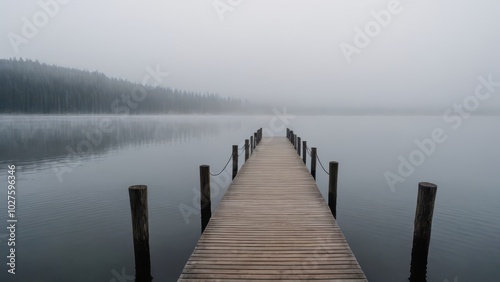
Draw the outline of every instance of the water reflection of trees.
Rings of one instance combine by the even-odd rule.
[[[222,118],[210,118],[187,116],[145,116],[123,117],[99,116],[94,117],[84,116],[0,116],[0,161],[13,161],[19,164],[31,164],[45,160],[55,160],[66,158],[71,150],[79,151],[76,148],[83,148],[81,144],[92,144],[92,149],[85,148],[83,155],[90,157],[102,154],[114,149],[118,149],[132,146],[137,147],[149,144],[158,144],[181,143],[216,135],[228,129],[238,129],[242,126],[240,122],[232,122],[226,121]],[[108,131],[104,132],[100,126],[103,119],[108,119]],[[94,136],[94,143],[89,140],[88,135]],[[99,130],[103,136],[100,139]]]

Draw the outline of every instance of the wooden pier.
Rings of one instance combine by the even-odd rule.
[[[315,183],[314,179],[294,147],[286,137],[276,137],[261,140],[234,179],[210,220],[199,240],[178,281],[236,281],[247,280],[274,281],[278,280],[287,281],[368,281],[365,276]]]

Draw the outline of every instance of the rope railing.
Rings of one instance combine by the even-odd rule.
[[[320,165],[324,172],[328,175],[330,175],[330,174],[324,167],[319,157],[319,155],[316,155],[316,157]]]
[[[217,176],[221,174],[222,174],[223,171],[225,171],[230,162],[231,161],[233,156],[231,155],[233,154],[231,154],[226,164],[222,170],[218,173],[214,174],[210,172],[209,172],[211,176]]]
[[[410,280],[418,280],[420,277],[420,272],[417,268],[413,268],[414,265],[418,265],[420,263],[413,263],[415,258],[418,262],[422,257],[424,261],[424,266],[427,259],[427,251],[429,247],[430,237],[430,230],[431,226],[428,221],[432,219],[433,208],[437,189],[435,184],[427,182],[419,182],[418,189],[417,210],[414,222],[414,231],[412,255],[412,262],[410,271],[411,275]],[[318,155],[315,147],[309,149],[304,140],[303,147],[304,149],[302,155],[305,164],[307,155],[311,155],[311,174],[316,180],[316,162],[318,162],[323,170],[328,176],[328,204],[334,218],[337,218],[336,212],[337,204],[337,188],[339,168],[339,163],[335,161],[330,161],[328,172],[324,167]],[[287,127],[286,136],[300,155],[300,137]]]
[[[259,128],[250,138],[245,140],[245,144],[240,147],[237,145],[233,145],[231,154],[228,160],[222,169],[222,170],[217,173],[210,172],[210,165],[200,165],[200,194],[201,228],[202,234],[205,229],[211,217],[211,209],[210,176],[214,177],[219,175],[223,173],[227,168],[231,161],[233,161],[232,170],[232,180],[236,177],[238,170],[238,159],[242,154],[246,152],[245,158],[245,162],[247,161],[250,153],[253,152],[262,139],[262,128]],[[251,144],[249,144],[249,140],[252,140]]]
[[[318,162],[323,170],[327,175],[331,175],[330,174],[325,168],[320,159],[318,154],[316,152],[316,158]],[[309,156],[312,157],[311,150],[309,146],[306,146],[306,151]],[[301,145],[299,144],[298,144],[299,146]]]
[[[214,173],[210,172],[208,173],[212,176],[218,176],[224,172],[227,168],[233,158],[233,154],[231,153],[228,160],[222,169],[218,173]],[[238,157],[243,155],[245,152],[245,144],[242,145],[242,146],[238,148],[239,154],[238,152]],[[257,135],[258,136],[256,132],[255,135]],[[258,130],[257,132],[259,132]]]
[[[328,170],[324,166],[317,152],[317,147],[309,147],[306,141],[299,136],[291,129],[287,128],[286,131],[286,136],[287,138],[295,149],[298,155],[302,157],[304,164],[306,164],[307,155],[311,156],[310,157],[311,162],[310,171],[312,176],[316,181],[316,163],[319,163],[322,169],[328,176],[328,204],[332,213],[333,217],[336,218],[337,192],[337,188],[338,170],[339,164],[335,161],[330,161],[328,165],[329,165]],[[301,154],[301,145],[303,149]]]

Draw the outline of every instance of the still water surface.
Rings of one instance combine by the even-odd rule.
[[[7,274],[7,265],[1,266],[0,281],[118,281],[122,274],[133,275],[134,269],[130,216],[127,187],[136,184],[148,185],[149,200],[151,257],[153,281],[175,281],[196,244],[200,231],[199,215],[192,211],[198,208],[198,165],[209,164],[213,172],[218,172],[227,161],[233,144],[241,145],[259,127],[264,127],[264,133],[284,136],[286,130],[275,130],[282,125],[270,116],[157,116],[121,117],[99,116],[0,116],[0,177],[4,187],[0,204],[0,227],[7,224],[7,165],[15,163],[17,183],[16,275]],[[295,130],[310,146],[317,147],[319,156],[324,164],[333,159],[340,163],[337,217],[338,223],[370,281],[408,281],[414,216],[418,181],[428,181],[438,184],[428,268],[428,281],[499,281],[500,273],[500,163],[500,121],[498,117],[472,117],[455,130],[439,117],[364,117],[358,116],[300,117],[290,119],[286,126]],[[447,138],[404,180],[391,189],[383,174],[388,171],[398,174],[399,156],[406,159],[418,148],[414,141],[428,139],[435,128],[441,128]],[[212,185],[222,186],[215,198],[217,204],[227,187],[227,174],[223,173]],[[0,253],[6,262],[7,248],[7,232],[4,226],[0,230]],[[323,196],[327,194],[327,176],[319,167],[317,181]]]

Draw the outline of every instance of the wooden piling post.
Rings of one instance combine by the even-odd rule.
[[[129,196],[131,211],[132,224],[135,262],[136,276],[136,281],[143,282],[148,282],[152,280],[150,259],[149,238],[148,215],[147,186],[145,185],[135,185],[129,187]]]
[[[306,166],[307,149],[307,141],[303,141],[303,161]]]
[[[297,149],[297,145],[298,147],[297,140],[297,134],[294,134],[294,147],[296,151]]]
[[[238,169],[238,145],[233,145],[232,148],[232,158],[233,164],[232,175],[232,179],[234,179],[236,177]]]
[[[257,147],[258,143],[257,132],[256,133],[255,131],[254,136],[255,147]]]
[[[289,138],[290,129],[288,128],[286,128],[286,137]]]
[[[293,146],[294,142],[293,138],[294,134],[293,129],[290,133],[290,141],[292,144]]]
[[[254,146],[254,140],[253,136],[250,136],[250,145],[251,151],[250,149],[250,154],[253,154]]]
[[[299,137],[297,137],[297,152],[300,157],[301,153],[301,145],[300,147],[301,142],[301,138]]]
[[[430,243],[432,222],[435,199],[437,191],[437,187],[435,184],[426,182],[420,182],[418,186],[418,194],[414,225],[413,244],[411,258],[410,276],[409,280],[413,282],[416,281],[425,281],[428,253]]]
[[[329,187],[328,200],[328,204],[332,213],[333,217],[336,218],[337,193],[338,171],[338,162],[334,161],[330,161],[329,166]]]
[[[200,168],[200,200],[201,222],[201,232],[203,233],[211,217],[211,207],[210,184],[210,174],[209,176],[210,168],[208,165],[200,165],[199,170]]]
[[[245,141],[245,163],[249,158],[249,141],[247,138]]]
[[[317,154],[316,147],[312,147],[311,150],[311,173],[314,179],[316,179],[316,164]]]

